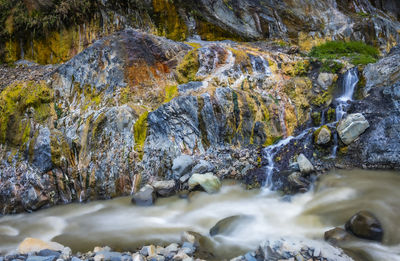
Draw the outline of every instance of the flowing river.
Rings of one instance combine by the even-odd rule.
[[[354,170],[350,171],[336,170],[320,178],[310,192],[289,197],[283,197],[277,192],[266,190],[245,190],[241,185],[231,181],[226,181],[220,193],[212,195],[197,191],[187,199],[171,198],[159,199],[154,207],[140,207],[132,205],[129,197],[105,201],[98,201],[85,204],[73,204],[55,207],[29,214],[0,217],[0,252],[9,252],[15,250],[20,242],[27,237],[32,237],[55,241],[70,247],[75,251],[92,251],[94,247],[107,245],[117,250],[133,250],[147,243],[159,244],[171,242],[179,242],[181,234],[185,231],[193,231],[209,236],[209,231],[219,220],[235,215],[244,215],[249,216],[236,224],[235,228],[223,234],[209,238],[208,250],[215,252],[219,261],[223,257],[233,257],[255,249],[260,242],[270,236],[295,236],[323,240],[324,232],[336,226],[342,226],[352,215],[361,210],[368,210],[374,213],[382,223],[385,232],[383,244],[360,240],[350,242],[344,248],[358,260],[400,260],[400,174],[395,172]]]

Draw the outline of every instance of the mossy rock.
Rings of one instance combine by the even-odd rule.
[[[33,119],[35,122],[43,124],[48,120],[50,116],[55,115],[53,100],[53,91],[43,82],[38,83],[32,82],[23,82],[14,84],[13,84],[5,88],[0,95],[0,143],[4,144],[8,143],[13,146],[20,146],[28,141],[30,133],[30,119]]]
[[[187,83],[191,81],[195,81],[197,80],[197,76],[196,75],[199,69],[200,64],[199,62],[198,51],[199,50],[196,49],[189,51],[187,55],[183,58],[182,62],[178,65],[176,70],[177,72],[177,80],[179,84],[183,84]]]
[[[134,125],[135,150],[138,152],[140,160],[141,159],[142,159],[144,151],[143,150],[145,141],[147,136],[148,124],[147,120],[148,116],[148,112],[145,112],[139,116]]]
[[[315,144],[320,145],[324,145],[328,144],[331,140],[331,132],[329,128],[325,125],[323,126],[322,126],[313,133],[314,143]],[[323,135],[319,135],[323,133]]]

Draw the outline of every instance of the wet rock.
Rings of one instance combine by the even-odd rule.
[[[45,249],[40,251],[36,254],[39,256],[55,256],[57,259],[61,254],[60,252],[48,249]]]
[[[249,222],[252,218],[251,216],[243,215],[237,215],[229,217],[223,219],[219,221],[210,229],[209,234],[212,236],[219,235],[219,234],[223,235],[227,235],[233,231],[236,228],[243,222]]]
[[[336,245],[340,244],[340,243],[348,240],[351,239],[352,236],[345,230],[341,228],[336,227],[336,228],[330,230],[325,232],[324,235],[324,239],[331,244]]]
[[[302,174],[308,174],[314,171],[314,167],[310,161],[307,158],[304,154],[300,154],[297,159],[297,162],[299,166],[300,170]]]
[[[156,199],[155,194],[154,188],[150,185],[147,184],[147,185],[140,189],[140,191],[134,194],[132,198],[132,203],[133,203],[140,206],[148,206],[153,205]]]
[[[218,177],[215,176],[211,173],[207,173],[205,174],[193,174],[189,180],[189,189],[192,189],[199,185],[200,186],[208,193],[214,193],[218,192],[221,186],[221,183]]]
[[[337,75],[329,73],[326,73],[322,72],[324,73],[320,73],[318,77],[317,82],[320,87],[325,90],[329,90],[327,89],[332,85],[334,81],[337,76]]]
[[[81,259],[76,257],[72,257],[71,260],[72,261],[83,261]],[[140,260],[139,260],[137,261],[142,261]]]
[[[157,181],[152,184],[156,192],[159,196],[166,197],[173,195],[175,192],[175,188],[176,184],[174,180],[169,180],[167,181]]]
[[[33,160],[33,165],[37,167],[40,171],[45,172],[51,170],[52,166],[53,166],[52,161],[51,155],[50,136],[50,130],[47,128],[42,128],[39,130],[39,134],[36,140],[35,147],[34,145]]]
[[[215,168],[210,162],[204,160],[200,160],[198,164],[193,167],[192,172],[192,173],[205,174],[203,173],[213,172]]]
[[[151,256],[146,260],[151,261],[164,261],[165,259],[165,257],[160,255],[153,255],[155,256]]]
[[[176,179],[178,179],[186,174],[191,171],[192,168],[194,164],[194,161],[192,157],[187,155],[183,155],[174,159],[173,162],[172,169],[173,173],[173,177]]]
[[[193,255],[196,250],[196,248],[194,244],[193,243],[185,242],[184,242],[182,246],[181,250],[188,255]]]
[[[291,190],[296,191],[300,190],[299,189],[308,187],[307,183],[309,183],[303,178],[303,174],[299,172],[294,172],[288,176],[288,181],[293,189]]]
[[[315,143],[319,145],[323,145],[328,144],[331,140],[331,132],[328,127],[324,126],[323,126],[317,130],[314,134],[314,139]]]
[[[362,238],[376,241],[381,242],[383,238],[384,232],[381,224],[379,220],[371,213],[367,211],[361,211],[356,214],[352,216],[345,226],[346,230],[352,233],[356,236]]]
[[[33,252],[38,252],[42,250],[46,250],[61,251],[64,249],[64,246],[58,243],[54,242],[47,242],[39,239],[33,238],[26,238],[18,247],[18,252],[22,254],[27,254]]]
[[[25,260],[28,261],[54,261],[58,258],[55,256],[27,256],[29,257]]]
[[[347,145],[351,143],[355,140],[370,127],[369,123],[361,113],[355,113],[349,115],[344,119],[341,120],[338,125],[337,128],[338,133],[342,141]]]

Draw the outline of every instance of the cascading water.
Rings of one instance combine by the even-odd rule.
[[[341,96],[336,99],[337,106],[336,107],[336,120],[337,122],[341,120],[346,113],[349,105],[349,102],[352,101],[355,89],[359,80],[358,75],[357,76],[358,71],[357,67],[354,67],[346,72],[344,76],[343,83],[342,87],[343,93]],[[331,158],[335,158],[337,153],[338,144],[338,140],[337,133],[335,133],[333,138],[334,144],[332,151],[332,153]]]

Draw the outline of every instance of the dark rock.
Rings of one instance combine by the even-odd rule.
[[[356,214],[352,216],[345,226],[346,230],[352,233],[356,236],[362,238],[376,241],[381,242],[383,239],[384,232],[381,224],[379,220],[371,213],[367,211],[361,211]]]
[[[210,162],[204,160],[200,160],[198,164],[193,167],[192,172],[193,173],[204,174],[208,172],[213,172],[215,168]]]
[[[221,234],[222,235],[226,235],[230,233],[236,228],[241,224],[239,223],[249,222],[252,218],[251,216],[243,215],[235,215],[237,216],[233,216],[225,218],[217,222],[210,230],[209,235],[213,236]]]
[[[183,155],[174,159],[173,162],[172,169],[174,178],[177,179],[178,179],[186,174],[191,171],[194,164],[194,161],[192,157],[187,155]]]
[[[153,187],[149,185],[146,185],[138,192],[133,195],[132,202],[133,203],[140,206],[148,206],[153,205],[156,199],[155,192]]]
[[[166,181],[157,181],[152,184],[158,196],[165,197],[172,196],[175,192],[175,190],[176,184],[174,180],[170,180]]]

